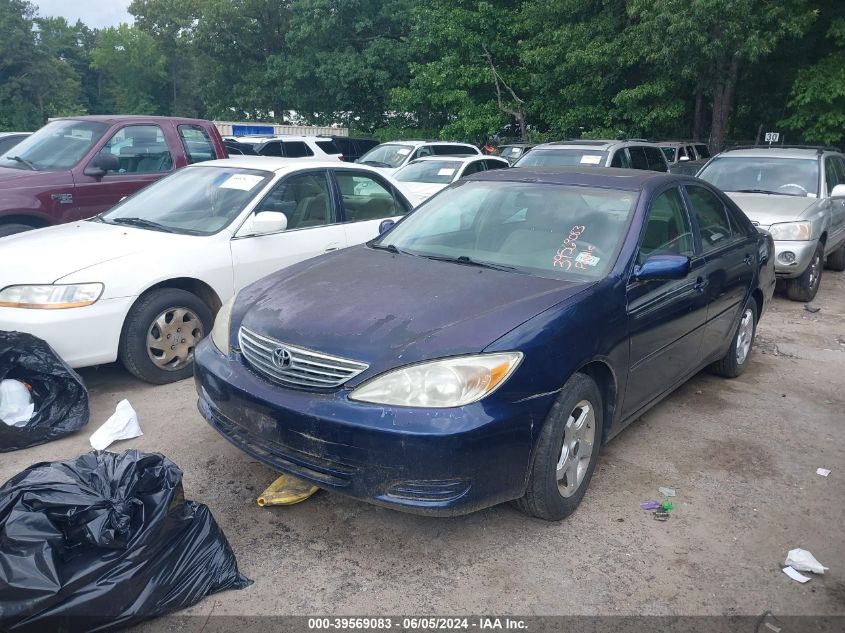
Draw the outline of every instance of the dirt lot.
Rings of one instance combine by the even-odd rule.
[[[136,382],[117,365],[82,371],[93,395],[90,431],[51,444],[1,455],[0,482],[34,462],[71,457],[88,450],[87,437],[125,396],[137,408],[145,436],[112,446],[113,451],[132,447],[165,453],[183,468],[187,497],[208,504],[229,538],[244,573],[256,581],[250,588],[205,598],[190,614],[474,614],[758,614],[767,609],[782,615],[845,614],[845,319],[845,274],[826,271],[813,315],[801,305],[778,297],[762,321],[750,370],[732,382],[702,373],[606,446],[586,500],[574,516],[558,525],[532,520],[506,505],[456,519],[427,518],[398,513],[325,492],[292,508],[260,509],[254,498],[276,475],[231,446],[208,427],[197,412],[192,381],[157,388]],[[807,548],[831,570],[802,586],[780,572],[788,549]],[[672,486],[678,491],[671,520],[660,524],[639,503],[658,496],[657,486]],[[815,474],[820,465],[833,470],[827,479]]]

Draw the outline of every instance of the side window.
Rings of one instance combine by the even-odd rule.
[[[666,172],[668,169],[662,153],[657,147],[644,147],[644,149],[648,163],[648,168],[653,171]]]
[[[431,147],[427,146],[422,146],[417,149],[413,156],[412,160],[418,158],[432,155],[432,151]]]
[[[665,254],[683,255],[691,257],[695,254],[694,241],[690,222],[680,191],[675,187],[657,195],[651,203],[648,220],[641,244],[638,256],[638,263],[642,264],[650,255]]]
[[[206,132],[202,127],[194,125],[179,125],[178,129],[188,160],[190,164],[211,160],[216,158],[212,144]]]
[[[825,176],[828,195],[830,195],[835,186],[841,184],[845,184],[845,162],[843,162],[841,158],[834,156],[828,156],[825,160]]]
[[[845,160],[842,156],[838,156],[833,158],[834,165],[837,169],[838,173],[838,180],[837,184],[845,184]]]
[[[701,247],[705,253],[718,248],[732,239],[732,231],[725,206],[717,196],[705,188],[697,186],[687,186],[687,191],[701,234]]]
[[[708,146],[704,144],[696,144],[695,148],[700,159],[706,159],[711,157]]]
[[[284,156],[293,158],[304,157],[309,157],[314,155],[313,151],[308,146],[305,142],[299,141],[283,141],[282,144],[284,148]]]
[[[402,215],[407,211],[401,203],[395,198],[390,186],[373,175],[345,170],[338,170],[334,172],[342,197],[346,222],[353,222],[382,219]]]
[[[293,175],[280,182],[265,198],[256,209],[256,213],[262,211],[271,211],[282,212],[286,214],[288,223],[288,230],[328,225],[334,223],[327,173],[323,170]]]
[[[332,140],[319,140],[315,143],[321,150],[327,154],[331,154],[331,155],[344,153],[342,151],[336,142]]]
[[[267,156],[283,157],[284,155],[281,142],[277,141],[272,141],[265,144],[259,151],[260,155]]]
[[[471,148],[458,145],[433,145],[433,151],[435,155],[448,155],[471,154],[475,153]]]
[[[511,165],[505,161],[486,160],[484,161],[487,170],[508,168]]]
[[[630,146],[627,148],[630,158],[631,164],[631,168],[635,169],[648,170],[649,166],[647,158],[643,147],[639,146]]]
[[[120,167],[119,171],[109,173],[157,173],[170,171],[173,165],[172,158],[164,137],[163,131],[156,125],[131,125],[120,129],[112,137],[100,152],[109,152],[119,158]]]
[[[687,148],[683,146],[682,146],[678,148],[676,160],[679,161],[683,157],[691,158],[691,157],[688,153]]]
[[[623,148],[616,151],[611,162],[611,167],[626,168],[631,168],[631,162],[629,158],[627,150]]]
[[[465,177],[485,170],[484,165],[485,161],[479,160],[480,161],[475,161],[468,164],[463,172],[462,177]]]

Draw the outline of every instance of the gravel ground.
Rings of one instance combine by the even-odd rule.
[[[92,420],[86,432],[48,444],[1,455],[0,482],[35,462],[73,457],[88,450],[87,438],[124,397],[137,409],[145,436],[113,445],[113,451],[132,447],[164,453],[183,468],[186,496],[209,505],[236,552],[242,572],[256,581],[250,588],[208,597],[186,613],[200,615],[307,614],[536,614],[757,615],[767,609],[782,615],[845,615],[845,346],[845,274],[827,271],[812,314],[801,305],[777,297],[760,325],[751,366],[742,377],[729,381],[701,373],[606,446],[584,503],[570,519],[554,524],[528,518],[506,505],[458,518],[433,518],[402,514],[323,491],[298,507],[259,509],[254,499],[277,475],[221,439],[198,415],[192,380],[162,387],[138,383],[117,365],[81,371],[92,395]],[[808,548],[830,571],[801,586],[780,572],[788,549]],[[658,497],[658,485],[677,489],[670,521],[657,523],[638,503]],[[815,474],[818,466],[833,470],[827,479]]]

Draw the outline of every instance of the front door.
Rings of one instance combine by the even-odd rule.
[[[640,266],[652,255],[682,255],[691,258],[690,273],[684,279],[670,280],[637,281],[632,275],[627,288],[627,314],[630,336],[630,369],[623,406],[623,417],[634,414],[666,390],[688,376],[698,366],[703,328],[706,321],[707,303],[704,278],[705,260],[697,246],[689,216],[680,189],[672,187],[655,196],[651,203],[645,230],[640,239],[637,262]]]
[[[259,204],[254,213],[265,211],[283,212],[287,217],[287,229],[276,233],[261,235],[250,235],[241,231],[231,241],[231,245],[235,291],[275,271],[312,257],[345,247],[346,241],[344,226],[340,223],[328,172],[323,169],[296,173],[281,180]],[[243,226],[248,230],[250,219]]]
[[[333,170],[341,200],[346,241],[348,245],[360,244],[375,238],[379,233],[379,226],[384,219],[392,218],[397,220],[409,210],[395,192],[394,188],[381,176],[367,172],[345,170]]]

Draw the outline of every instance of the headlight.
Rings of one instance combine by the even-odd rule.
[[[229,335],[231,318],[231,314],[235,298],[236,297],[232,297],[221,307],[216,316],[211,334],[211,339],[214,344],[225,356],[231,352]]]
[[[812,226],[810,222],[790,222],[788,223],[780,223],[772,225],[769,230],[775,240],[798,241],[805,241],[811,239],[812,230]]]
[[[508,378],[521,361],[523,354],[519,351],[457,357],[417,364],[389,371],[362,384],[350,394],[350,399],[378,404],[433,408],[458,407],[475,402],[490,394]]]
[[[27,285],[9,286],[0,291],[0,307],[12,307],[34,309],[62,309],[88,306],[96,302],[100,298],[105,286],[101,283],[86,283],[84,284],[58,285]]]

